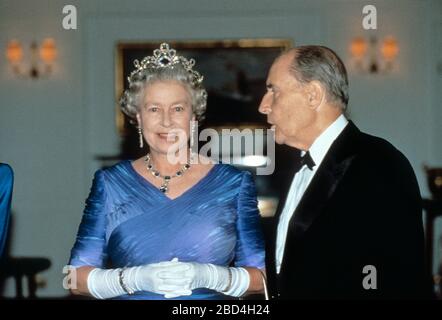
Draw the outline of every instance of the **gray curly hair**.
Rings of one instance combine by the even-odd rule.
[[[172,66],[163,68],[147,68],[135,73],[130,77],[128,89],[124,91],[119,101],[122,112],[126,114],[131,119],[131,123],[136,124],[136,116],[139,112],[144,94],[144,90],[148,85],[158,81],[176,81],[182,84],[187,89],[190,94],[192,102],[192,109],[197,121],[202,121],[206,110],[207,100],[207,93],[204,87],[200,84],[194,83],[192,76],[180,63]]]

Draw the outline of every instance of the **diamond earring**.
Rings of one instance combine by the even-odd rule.
[[[197,130],[198,122],[194,120],[191,121],[190,139],[190,150],[193,151],[194,151],[195,143],[195,138],[198,139],[198,132]],[[195,147],[198,148],[198,146]]]
[[[139,147],[142,149],[144,145],[143,142],[143,137],[142,130],[141,126],[138,126],[139,142]]]

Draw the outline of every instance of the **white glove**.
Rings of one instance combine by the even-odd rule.
[[[148,291],[160,294],[164,294],[166,298],[171,298],[183,295],[191,295],[191,290],[185,288],[189,282],[185,277],[185,273],[190,267],[179,263],[177,257],[171,261],[167,261],[138,267],[130,268],[124,271],[124,280],[127,279],[126,284],[129,288],[133,288],[133,291]],[[170,275],[171,282],[167,279],[163,279],[161,275],[166,272]]]
[[[185,295],[191,295],[191,289],[186,289],[189,285],[189,280],[185,278],[185,273],[190,267],[177,262],[177,258],[171,261],[168,261],[152,264],[124,269],[123,274],[123,283],[129,291],[147,291],[159,294],[164,294],[166,298],[170,298]],[[109,269],[105,270],[96,268],[90,272],[87,281],[88,289],[92,296],[99,299],[105,299],[119,296],[127,294],[126,290],[121,286],[119,273],[122,269]],[[169,276],[168,279],[164,279],[159,276],[166,271]],[[169,279],[172,279],[171,283]]]
[[[178,280],[175,274],[168,271],[162,272],[160,276],[165,281],[171,286],[176,288],[187,282],[188,286],[181,287],[182,290],[192,290],[198,288],[206,288],[221,292],[227,295],[239,297],[243,295],[248,289],[250,282],[250,277],[248,272],[243,268],[224,267],[211,264],[204,264],[192,262],[179,262],[180,265],[187,267],[184,273],[185,280],[182,278]]]

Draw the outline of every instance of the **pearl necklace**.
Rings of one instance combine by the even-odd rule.
[[[155,169],[151,161],[150,154],[148,153],[145,158],[145,160],[144,160],[146,164],[147,170],[151,172],[154,177],[163,179],[163,181],[159,189],[161,192],[166,193],[168,192],[169,184],[170,180],[173,178],[181,176],[190,168],[190,156],[188,162],[178,171],[174,175],[170,176],[168,175],[164,176],[160,174],[160,172]]]

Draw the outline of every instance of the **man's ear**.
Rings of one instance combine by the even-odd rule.
[[[314,80],[312,81],[306,85],[306,89],[308,105],[311,107],[309,108],[315,109],[319,107],[322,103],[325,97],[325,90],[324,86],[318,81]]]

